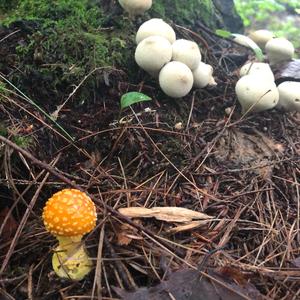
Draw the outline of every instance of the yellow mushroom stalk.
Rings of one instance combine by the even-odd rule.
[[[55,272],[59,277],[74,280],[81,280],[92,270],[92,263],[85,249],[82,239],[83,235],[88,233],[95,227],[97,218],[95,205],[91,199],[84,193],[75,189],[65,189],[56,193],[47,201],[43,211],[43,219],[46,229],[57,238],[59,244],[54,251],[52,259],[52,265]]]

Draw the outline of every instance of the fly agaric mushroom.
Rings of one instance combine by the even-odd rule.
[[[262,76],[266,79],[273,81],[275,80],[274,75],[271,69],[269,64],[265,63],[257,62],[250,62],[246,64],[240,69],[240,75],[241,77],[249,74],[254,74],[258,76]]]
[[[181,62],[185,64],[192,70],[196,69],[198,67],[199,63],[201,60],[201,55],[200,50],[198,46],[195,42],[188,40],[182,39],[180,39],[175,41],[172,45],[172,52],[173,50],[172,59],[173,61],[177,61]]]
[[[294,53],[294,47],[292,43],[286,39],[284,38],[275,38],[268,41],[265,47],[266,53],[270,62],[271,65],[273,65],[280,62],[292,60]]]
[[[192,72],[188,66],[181,62],[176,61],[172,61],[165,65],[161,70],[159,74],[159,82],[160,86],[164,93],[171,97],[176,98],[183,97],[188,94],[191,89],[193,85],[193,76]]]
[[[253,40],[261,49],[265,49],[265,46],[267,42],[275,37],[274,33],[271,32],[271,31],[263,29],[259,30],[257,30],[249,34],[249,38]]]
[[[138,45],[141,41],[150,36],[160,36],[165,38],[172,44],[176,41],[176,36],[175,32],[171,26],[161,19],[157,18],[153,18],[143,23],[139,28],[136,35],[136,42]]]
[[[91,231],[95,226],[97,218],[95,205],[91,199],[84,193],[75,189],[64,189],[54,194],[48,201],[47,201],[43,210],[43,221],[47,231],[48,231],[57,238],[59,244],[54,253],[52,259],[52,265],[55,272],[59,277],[72,279],[73,280],[80,280],[84,278],[84,276],[90,272],[92,265],[91,261],[87,253],[81,240],[83,235]]]
[[[121,5],[123,9],[129,13],[129,15],[134,17],[134,16],[143,14],[146,11],[151,8],[152,4],[152,0],[119,0],[119,4]]]
[[[300,112],[300,82],[299,82],[286,81],[278,85],[279,97],[279,101],[277,107],[282,108],[287,111],[295,111]]]
[[[158,73],[163,66],[171,60],[172,54],[172,47],[169,41],[163,37],[159,36],[150,36],[139,43],[136,49],[135,54],[135,60],[138,65],[143,69],[151,74]]]
[[[235,87],[235,90],[239,101],[242,107],[242,114],[250,110],[253,112],[258,112],[270,109],[276,106],[278,102],[279,98],[279,93],[274,81],[268,80],[254,74],[250,74],[244,76],[239,79]]]
[[[211,65],[201,62],[200,62],[198,67],[194,70],[193,69],[194,87],[199,88],[203,88],[207,86],[208,85],[212,86],[217,85],[212,75],[213,73],[213,68]]]

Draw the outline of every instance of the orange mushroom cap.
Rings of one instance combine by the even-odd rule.
[[[42,217],[46,228],[50,233],[56,236],[81,236],[91,231],[95,227],[97,218],[96,210],[94,202],[84,193],[76,189],[64,189],[54,194],[51,198],[48,199],[44,208]]]

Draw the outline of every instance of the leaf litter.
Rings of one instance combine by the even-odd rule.
[[[197,90],[183,101],[171,101],[160,94],[158,87],[141,73],[137,73],[133,84],[124,72],[112,69],[108,87],[105,73],[97,73],[99,81],[92,92],[93,97],[85,99],[83,106],[77,97],[77,89],[84,89],[85,77],[71,87],[63,87],[67,94],[59,94],[58,100],[45,90],[36,99],[50,112],[63,99],[69,99],[57,116],[59,123],[76,139],[76,143],[71,143],[55,130],[47,118],[16,94],[1,94],[0,119],[10,133],[25,131],[29,123],[35,129],[25,134],[35,142],[22,152],[0,136],[0,200],[8,206],[19,229],[18,234],[13,229],[6,244],[0,243],[0,294],[9,299],[112,299],[120,297],[134,299],[188,299],[193,296],[197,299],[265,299],[298,300],[300,274],[298,259],[300,255],[299,186],[300,178],[299,157],[300,149],[299,114],[283,114],[275,110],[241,118],[234,92],[237,69],[249,58],[247,50],[217,37],[201,24],[197,24],[198,34],[177,26],[179,36],[196,40],[207,54],[207,62],[214,66],[218,86],[213,89]],[[51,252],[57,243],[44,229],[40,216],[43,205],[53,192],[71,185],[81,188],[89,192],[97,207],[99,222],[96,229],[86,237],[86,244],[95,264],[95,270],[81,282],[65,282],[56,278],[51,270]],[[201,213],[214,218],[195,218],[161,212],[158,221],[152,211],[151,217],[128,217],[119,213],[119,209],[143,208],[151,211],[153,207],[183,208],[197,214]],[[137,91],[149,96],[153,101],[137,103],[120,113],[120,98],[129,91]],[[5,41],[11,43],[2,47],[3,57],[13,57],[15,47],[29,39],[21,29]],[[23,73],[23,62],[14,61],[15,65],[4,66],[3,75]],[[221,247],[223,248],[205,261],[205,266],[198,265],[205,255]],[[33,94],[41,92],[33,85],[41,74],[36,73],[31,86]],[[0,28],[1,39],[11,33]],[[1,225],[8,232],[10,220]],[[180,130],[173,129],[178,122],[183,124]],[[49,178],[42,181],[47,172],[51,172]],[[34,194],[38,201],[31,203]],[[13,140],[10,134],[5,139]]]
[[[119,288],[114,287],[114,289],[123,300],[144,300],[148,299],[155,300],[167,299],[186,300],[261,300],[265,299],[255,287],[255,286],[245,280],[242,284],[237,283],[234,278],[226,277],[221,272],[211,271],[205,273],[192,269],[186,269],[172,273],[168,279],[153,287],[149,288],[140,288],[133,292],[128,292]],[[239,274],[240,277],[244,275]]]

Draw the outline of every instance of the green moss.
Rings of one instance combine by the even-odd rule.
[[[3,125],[5,124],[0,123],[0,136],[6,137],[8,135],[7,128]]]
[[[197,20],[200,20],[208,25],[213,27],[215,25],[211,17],[214,11],[214,6],[211,0],[192,0],[188,1],[176,0],[158,0],[154,1],[153,8],[154,13],[163,18],[168,18],[175,22],[182,25],[187,24],[194,25]]]
[[[133,59],[135,46],[134,39],[138,21],[132,22],[126,18],[124,13],[115,1],[108,5],[109,1],[99,0],[13,0],[3,22],[8,26],[26,27],[26,31],[31,33],[15,48],[16,56],[12,66],[22,72],[13,72],[9,79],[39,104],[46,103],[49,107],[45,110],[52,110],[66,98],[77,84],[88,74],[96,68],[109,67],[125,69],[130,81],[135,81],[138,69]],[[151,10],[144,17],[155,16],[171,20],[182,25],[193,25],[200,20],[211,26],[214,7],[211,0],[192,0],[188,1],[176,0],[155,0]],[[104,80],[100,70],[88,78],[77,92],[73,100],[80,104],[94,98]]]
[[[58,0],[51,1],[41,0],[20,0],[15,2],[15,8],[6,19],[3,23],[10,23],[16,20],[41,20],[46,27],[54,23],[63,27],[68,24],[72,26],[98,26],[101,22],[101,10],[94,6],[95,7],[90,6],[91,0]]]
[[[33,142],[32,138],[27,136],[23,136],[13,132],[15,131],[13,130],[8,130],[4,124],[0,123],[0,136],[7,137],[10,135],[10,139],[15,143],[22,148],[28,148]]]
[[[9,94],[9,92],[5,83],[1,81],[0,82],[0,102],[5,98],[3,97],[7,97]]]
[[[15,137],[14,135],[12,139],[15,144],[16,144],[20,147],[25,149],[32,145],[33,145],[33,141],[31,137],[25,136],[16,135]]]
[[[51,98],[54,104],[62,100],[62,94],[68,95],[75,84],[79,83],[86,75],[96,68],[128,66],[128,61],[132,59],[132,46],[134,42],[134,35],[135,29],[132,23],[122,16],[116,16],[114,23],[114,30],[103,29],[111,16],[102,10],[102,6],[91,0],[62,0],[58,1],[36,0],[18,0],[15,8],[3,22],[8,26],[22,20],[33,34],[29,36],[26,41],[16,47],[16,51],[18,59],[17,65],[22,63],[22,73],[14,74],[10,80],[22,87],[23,91],[38,101]],[[84,85],[76,94],[76,99],[80,104],[92,97],[95,91],[103,77],[99,71],[85,81]]]

